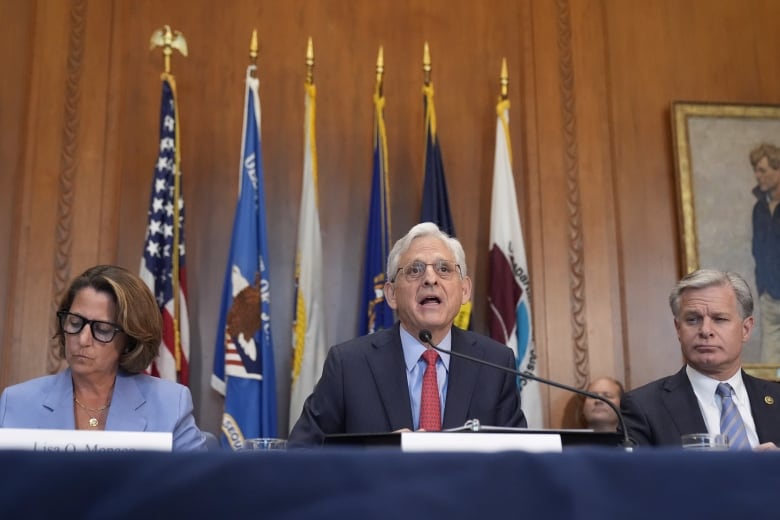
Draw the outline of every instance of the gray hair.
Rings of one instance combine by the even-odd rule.
[[[442,240],[455,257],[455,261],[460,267],[461,277],[467,276],[467,268],[465,254],[463,247],[457,239],[440,230],[436,224],[432,222],[425,222],[416,225],[410,229],[408,233],[396,242],[390,251],[387,262],[387,280],[394,283],[399,267],[399,262],[400,258],[409,248],[415,239],[425,237],[433,237]]]
[[[701,289],[718,286],[729,286],[734,290],[741,318],[745,319],[753,314],[754,304],[752,295],[749,287],[745,280],[736,272],[715,270],[716,269],[700,269],[686,275],[679,281],[671,292],[669,298],[670,307],[675,318],[679,318],[680,302],[683,292],[689,289]]]

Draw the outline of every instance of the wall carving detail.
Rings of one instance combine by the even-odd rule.
[[[72,208],[75,190],[74,181],[78,167],[78,137],[80,121],[80,94],[86,22],[87,0],[72,0],[70,11],[70,23],[67,64],[67,74],[63,128],[63,139],[60,157],[59,178],[59,192],[57,202],[57,220],[55,224],[55,245],[51,308],[50,316],[54,316],[59,302],[65,292],[70,276],[70,264],[73,218]],[[47,357],[47,373],[56,373],[62,366],[62,361],[59,356],[59,346],[57,340],[51,340]],[[52,338],[57,331],[55,320],[51,320],[50,330]]]
[[[589,373],[589,365],[586,318],[583,234],[581,212],[581,200],[579,187],[578,150],[576,132],[577,127],[575,93],[575,83],[572,51],[570,6],[568,0],[558,0],[558,45],[560,53],[560,85],[562,104],[562,112],[564,163],[567,185],[567,197],[566,204],[568,221],[569,255],[569,277],[575,376],[575,386],[582,389],[588,387]]]

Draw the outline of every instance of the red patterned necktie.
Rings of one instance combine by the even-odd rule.
[[[427,349],[422,355],[427,364],[423,377],[420,413],[419,427],[427,431],[441,431],[441,411],[436,369],[436,362],[439,356],[437,352],[431,349]]]

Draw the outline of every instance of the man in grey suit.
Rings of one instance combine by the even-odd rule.
[[[621,402],[621,408],[630,437],[640,445],[660,445],[681,446],[681,435],[695,433],[721,433],[721,412],[724,400],[732,400],[744,425],[745,447],[761,450],[777,449],[780,439],[780,385],[750,376],[741,369],[741,355],[744,344],[749,339],[753,326],[753,299],[747,283],[737,273],[703,269],[687,274],[672,290],[669,300],[682,352],[686,364],[679,372],[626,393]],[[731,394],[720,396],[718,386],[723,386]]]
[[[321,444],[327,434],[392,432],[402,430],[435,430],[460,426],[470,419],[477,419],[484,425],[526,427],[526,420],[521,409],[516,377],[511,374],[446,354],[437,355],[429,362],[422,357],[429,349],[417,338],[422,330],[430,331],[434,345],[515,369],[515,359],[511,350],[487,337],[453,327],[453,322],[462,305],[471,299],[471,281],[467,274],[465,254],[459,242],[441,231],[434,223],[426,222],[415,226],[393,246],[388,258],[385,297],[390,307],[396,311],[399,321],[393,327],[334,346],[328,352],[322,375],[313,392],[305,401],[302,413],[289,435],[289,446]],[[431,414],[427,413],[432,399],[436,418],[431,424]],[[424,397],[426,384],[430,395],[431,387],[438,398]]]

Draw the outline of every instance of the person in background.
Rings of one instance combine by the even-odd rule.
[[[752,150],[749,157],[757,183],[752,192],[756,199],[752,214],[753,233],[752,238],[752,250],[755,266],[755,278],[758,296],[762,357],[766,363],[780,363],[780,213],[777,209],[780,198],[780,148],[773,145],[764,143]]]
[[[396,312],[399,320],[393,327],[334,346],[328,352],[320,380],[304,404],[303,410],[289,437],[290,447],[321,444],[327,434],[392,432],[402,430],[438,430],[462,426],[467,420],[477,419],[484,425],[516,427],[526,427],[515,375],[430,349],[418,338],[422,330],[430,331],[432,343],[445,349],[463,353],[515,370],[515,356],[509,348],[487,337],[454,327],[453,322],[462,304],[470,299],[472,282],[468,276],[464,251],[459,241],[442,232],[434,223],[426,222],[415,226],[393,246],[387,261],[387,282],[384,288],[386,301]]]
[[[27,428],[171,432],[174,451],[206,449],[206,439],[195,423],[191,395],[188,387],[142,373],[157,354],[162,339],[162,317],[154,297],[141,279],[123,268],[109,265],[99,265],[89,269],[73,280],[61,301],[56,313],[59,354],[67,362],[67,368],[58,374],[40,377],[6,388],[0,397],[0,428]]]
[[[752,377],[742,370],[741,355],[743,347],[750,337],[753,326],[753,299],[746,281],[739,274],[709,269],[701,269],[688,274],[680,280],[671,292],[669,300],[685,364],[677,373],[625,393],[621,401],[621,409],[630,437],[639,445],[681,445],[681,435],[695,433],[728,434],[731,449],[775,450],[780,442],[780,384]]]
[[[596,399],[587,397],[582,401],[581,412],[581,416],[585,427],[593,430],[597,432],[613,432],[617,430],[618,426],[618,418],[615,412],[605,403]],[[619,408],[621,399],[624,393],[623,385],[615,379],[610,377],[600,377],[591,382],[587,389],[590,392],[601,396],[607,399]]]

